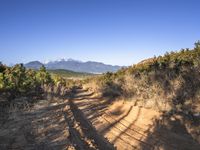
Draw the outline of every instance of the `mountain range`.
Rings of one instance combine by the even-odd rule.
[[[116,66],[111,65],[103,64],[105,63],[91,61],[83,62],[71,59],[66,60],[64,59],[60,59],[62,60],[52,61],[51,61],[47,63],[42,63],[39,61],[32,61],[28,63],[25,64],[25,67],[28,68],[34,69],[38,70],[43,64],[47,69],[52,70],[61,69],[74,71],[77,72],[95,73],[104,73],[109,71],[110,72],[115,72],[121,68],[121,66],[114,65]]]

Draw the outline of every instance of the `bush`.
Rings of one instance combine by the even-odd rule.
[[[0,66],[0,70],[3,72],[0,72],[0,91],[3,92],[9,92],[12,96],[10,97],[14,97],[22,95],[27,95],[30,93],[37,93],[40,88],[45,84],[49,84],[54,82],[53,81],[49,73],[47,72],[45,66],[41,67],[39,71],[35,71],[30,69],[26,69],[23,65],[24,64],[18,64],[12,67]]]

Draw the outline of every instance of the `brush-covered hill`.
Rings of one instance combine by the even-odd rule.
[[[97,92],[106,97],[114,99],[122,99],[126,101],[130,101],[135,106],[156,110],[163,113],[162,120],[164,120],[163,128],[168,128],[171,130],[177,130],[174,132],[183,132],[179,130],[185,128],[191,137],[200,143],[200,83],[200,42],[196,42],[194,49],[183,49],[177,52],[173,52],[167,53],[163,56],[156,57],[145,60],[135,65],[122,69],[115,73],[107,73],[100,77],[97,77],[89,80],[85,87]],[[157,120],[158,125],[161,120]]]

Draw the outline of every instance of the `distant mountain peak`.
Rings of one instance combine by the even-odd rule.
[[[32,61],[30,62],[25,64],[26,69],[27,68],[36,69],[38,70],[42,65],[45,65],[39,61]]]
[[[33,61],[26,64],[25,65],[27,68],[38,69],[43,65],[48,69],[54,70],[59,69],[69,70],[77,72],[95,73],[104,73],[109,71],[110,72],[115,72],[121,68],[121,66],[118,66],[108,65],[101,62],[90,61],[84,62],[77,60],[72,59],[70,58],[66,60],[66,59],[63,58],[58,60],[52,61],[50,61],[43,64],[41,62],[37,61]]]
[[[25,65],[29,65],[36,64],[42,65],[44,64],[39,61],[32,61],[30,62]]]
[[[51,60],[45,61],[44,65],[45,64],[57,62],[61,62],[70,61],[78,62],[82,62],[83,61],[73,59],[71,58],[65,59],[67,58],[59,58],[61,59]]]
[[[66,60],[69,61],[77,61],[75,60],[71,58],[70,58]]]
[[[63,59],[57,60],[60,61],[65,61],[65,58],[61,58]]]
[[[82,61],[70,58],[68,58],[67,61],[79,62],[83,62]]]

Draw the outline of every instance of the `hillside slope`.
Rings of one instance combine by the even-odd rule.
[[[121,69],[116,73],[108,73],[101,77],[93,78],[89,83],[84,86],[110,99],[120,99],[131,102],[133,106],[136,106],[148,109],[152,109],[162,113],[161,119],[157,119],[155,122],[156,124],[161,122],[165,123],[162,126],[174,132],[179,132],[179,128],[183,129],[196,141],[200,142],[200,82],[200,42],[196,42],[193,50],[185,49],[180,50],[182,51],[176,52],[167,53],[163,56],[155,57],[141,62],[128,68]]]

